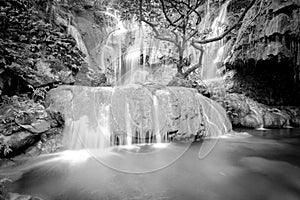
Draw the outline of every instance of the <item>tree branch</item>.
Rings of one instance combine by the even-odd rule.
[[[172,8],[174,8],[179,14],[181,16],[172,23],[176,24],[179,20],[184,19],[185,16],[180,10],[174,3],[172,0],[170,2],[171,6],[172,4]],[[183,27],[179,25],[183,22],[180,22],[175,28],[175,30],[178,26],[178,28],[182,28]]]
[[[199,18],[201,18],[201,16],[199,12],[198,13],[197,9],[200,5],[200,2],[196,3],[194,7],[189,5],[189,4],[183,1],[179,1],[181,2],[177,2],[177,3],[185,5],[188,9],[189,10],[188,14],[191,14],[192,12],[196,13]]]
[[[221,35],[214,38],[207,39],[203,40],[193,40],[192,43],[195,43],[204,44],[220,40],[222,39],[234,29],[238,26],[241,21],[243,20],[247,13],[250,9],[255,3],[258,0],[252,0],[251,2],[244,11],[236,23],[230,28],[222,34]]]
[[[192,42],[191,45],[198,50],[202,51],[203,49],[203,47],[198,44]]]
[[[180,10],[174,3],[175,2],[171,0],[170,3],[175,10],[182,16],[184,16],[184,15]],[[179,2],[174,1],[177,3]]]
[[[193,37],[198,33],[198,32],[197,28],[196,31],[195,29],[187,39],[187,41],[191,39]]]
[[[171,26],[176,26],[178,25],[174,24],[174,22],[169,18],[165,7],[164,0],[160,0],[163,12],[165,18],[169,23]]]
[[[202,47],[201,49],[198,50],[200,50],[200,54],[199,58],[198,63],[189,68],[183,73],[183,77],[185,78],[191,73],[200,67],[201,67],[202,57],[203,59],[204,51]]]
[[[168,37],[163,37],[159,32],[154,24],[146,20],[142,17],[141,20],[142,21],[149,25],[152,29],[155,34],[155,38],[157,38],[157,39],[166,41],[170,42],[174,44],[178,47],[178,45],[176,41],[176,40],[173,39]]]

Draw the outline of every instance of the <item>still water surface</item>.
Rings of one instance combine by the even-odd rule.
[[[28,161],[24,165],[7,171],[19,173],[19,178],[8,188],[14,192],[38,196],[46,200],[81,200],[120,199],[125,200],[129,199],[148,200],[170,199],[175,200],[191,199],[204,200],[261,200],[300,200],[300,144],[300,129],[286,129],[284,130],[250,131],[244,134],[244,130],[238,130],[238,132],[218,139],[201,141],[192,143],[188,149],[186,144],[171,144],[164,147],[147,146],[128,149],[113,148],[101,153],[91,151],[87,153],[82,151],[74,152],[67,152],[45,156]],[[201,147],[203,152],[198,153]],[[131,171],[136,173],[127,173]]]

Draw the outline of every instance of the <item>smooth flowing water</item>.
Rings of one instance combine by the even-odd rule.
[[[196,136],[215,137],[223,135],[231,131],[232,127],[229,119],[227,118],[225,109],[215,102],[200,94],[195,90],[190,88],[174,87],[167,87],[159,85],[139,85],[138,84],[112,88],[108,87],[93,87],[65,86],[52,90],[49,96],[53,96],[51,102],[50,109],[58,110],[65,115],[65,126],[63,139],[63,143],[66,148],[74,150],[89,148],[94,149],[103,149],[117,145],[126,145],[150,143],[165,143],[174,140],[193,140]],[[66,98],[61,98],[61,96],[66,96]]]
[[[90,154],[92,151],[68,151],[29,160],[25,164],[14,169],[2,169],[1,174],[18,179],[8,187],[10,191],[38,196],[46,200],[67,199],[77,200],[88,199],[92,200],[111,199],[165,199],[180,200],[184,199],[247,200],[296,200],[300,198],[300,129],[286,129],[285,130],[249,131],[252,135],[245,133],[235,133],[219,138],[216,144],[216,139],[193,142],[186,151],[169,164],[159,169],[150,171],[187,147],[184,143],[173,143],[163,147],[157,147],[152,145],[136,146],[130,150],[124,147],[115,147],[101,152]],[[124,169],[130,169],[138,171],[145,169],[142,173],[129,173]],[[273,135],[273,139],[264,139],[262,135]],[[142,156],[150,158],[142,161],[136,155]],[[152,157],[153,150],[161,152]],[[287,135],[296,138],[283,138]],[[200,157],[205,152],[206,156]]]
[[[89,57],[89,53],[85,44],[82,38],[80,33],[75,26],[74,26],[70,24],[68,24],[68,26],[67,30],[70,35],[75,39],[76,43],[77,46],[80,51],[82,51],[82,52],[85,56],[85,61],[90,65]]]
[[[218,66],[224,59],[226,45],[223,39],[218,41],[209,43],[205,45],[204,46],[203,64],[201,75],[201,76],[203,80],[212,79],[219,77],[218,68]],[[207,12],[202,24],[200,24],[200,32],[203,31],[208,28],[211,30],[207,37],[208,38],[214,38],[219,36],[224,33],[227,23],[227,9],[228,5],[230,2],[230,0],[227,0],[221,7],[218,15],[213,21],[210,27],[208,27],[209,21],[210,15],[211,17],[210,8],[210,1],[208,1],[207,6]]]

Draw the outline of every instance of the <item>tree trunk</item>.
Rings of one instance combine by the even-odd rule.
[[[176,74],[183,76],[183,69],[184,65],[183,60],[183,49],[181,48],[178,49],[179,53],[179,57],[177,58],[179,58],[177,66],[177,71],[178,73]]]
[[[189,74],[193,72],[197,69],[201,67],[202,65],[202,61],[204,53],[204,50],[202,49],[200,50],[200,54],[199,58],[198,63],[193,66],[189,67],[183,74],[184,79],[185,78],[188,77]]]

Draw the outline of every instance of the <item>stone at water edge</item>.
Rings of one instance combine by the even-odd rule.
[[[269,128],[283,128],[287,126],[291,126],[300,127],[300,109],[293,107],[289,107],[273,108],[257,102],[241,94],[231,93],[223,97],[214,97],[217,101],[221,103],[226,110],[233,125],[240,127],[253,128],[262,128],[260,127]]]
[[[286,114],[279,110],[275,112],[273,111],[269,111],[265,112],[263,117],[264,121],[264,127],[269,128],[283,128],[290,125],[289,122],[290,117]]]

